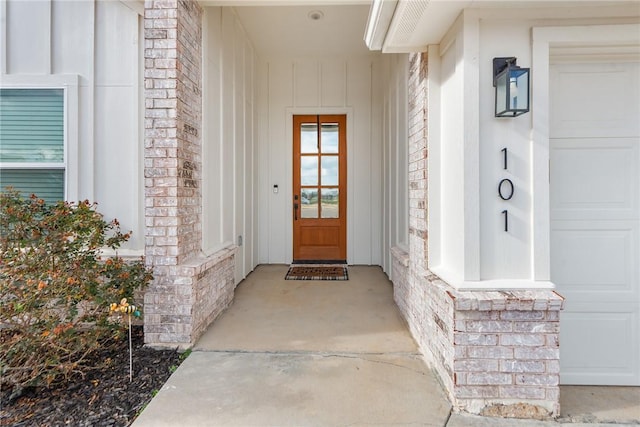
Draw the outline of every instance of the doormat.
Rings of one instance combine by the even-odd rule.
[[[285,280],[348,280],[348,270],[346,265],[292,265],[289,269],[285,277]]]

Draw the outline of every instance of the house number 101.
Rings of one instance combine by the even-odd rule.
[[[498,187],[498,194],[500,198],[504,201],[508,201],[513,197],[514,193],[514,186],[512,181],[508,178],[504,178],[499,182]],[[506,147],[501,150],[503,154],[503,169],[507,171],[508,163],[508,152]],[[508,233],[508,210],[505,209],[501,212],[504,217],[504,231]]]

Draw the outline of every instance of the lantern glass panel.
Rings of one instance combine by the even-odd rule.
[[[511,69],[509,72],[509,109],[514,112],[519,111],[528,111],[529,107],[529,88],[528,69]]]
[[[496,77],[496,88],[495,109],[495,113],[498,117],[501,115],[507,110],[508,106],[507,99],[508,101],[507,86],[507,79],[508,73],[504,72]]]

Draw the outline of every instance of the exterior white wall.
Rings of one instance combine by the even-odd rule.
[[[243,279],[257,264],[254,251],[255,239],[254,167],[255,117],[254,69],[256,61],[253,48],[231,8],[209,7],[205,9],[204,26],[204,86],[203,191],[203,249],[208,255],[234,244],[239,246],[235,257],[236,283]]]
[[[429,193],[430,224],[436,225],[440,228],[435,232],[434,241],[429,243],[430,269],[451,282],[478,280],[478,143],[477,135],[473,134],[474,124],[477,124],[477,82],[469,77],[477,66],[477,60],[466,61],[467,54],[477,49],[477,41],[469,30],[467,22],[462,15],[452,27],[439,46],[429,47],[434,51],[430,57],[434,57],[435,61],[429,68],[438,68],[430,79],[429,86],[438,86],[438,91],[430,96],[428,110],[438,110],[439,114],[429,118],[437,118],[429,126],[428,133],[429,145],[434,147],[433,154],[429,156],[429,187],[436,190]]]
[[[141,107],[142,75],[141,70],[142,46],[140,41],[142,2],[43,0],[31,1],[7,0],[0,2],[0,85],[17,87],[46,86],[58,87],[62,82],[77,81],[68,87],[67,145],[68,153],[66,198],[71,201],[86,199],[100,203],[98,208],[108,221],[117,217],[123,231],[134,231],[131,240],[120,250],[121,254],[142,254],[144,243],[144,229],[142,179],[142,118]]]
[[[534,196],[548,195],[548,179],[545,192],[533,188],[548,177],[548,163],[539,159],[533,164],[538,149],[533,140],[536,121],[547,121],[548,105],[515,118],[494,118],[494,89],[492,83],[492,59],[496,57],[515,56],[520,67],[532,67],[532,31],[536,27],[621,24],[638,22],[638,9],[633,5],[600,8],[478,9],[465,10],[438,45],[430,46],[430,79],[437,79],[438,91],[429,94],[429,109],[439,108],[441,117],[436,128],[430,121],[429,129],[430,159],[429,186],[439,183],[441,192],[429,195],[430,223],[438,228],[433,234],[438,237],[430,245],[430,268],[450,284],[463,288],[488,287],[492,288],[551,287],[548,272],[549,247],[535,235],[548,235],[548,210],[536,208]],[[498,184],[505,177],[514,182],[514,197],[507,202],[498,197]],[[502,148],[508,149],[508,170],[503,169]],[[509,216],[509,232],[504,232],[504,217],[501,212],[506,209]],[[536,82],[532,77],[532,99],[536,98]],[[432,76],[431,70],[436,67],[438,71]]]
[[[429,203],[430,208],[439,211],[442,237],[440,247],[432,250],[440,252],[441,263],[437,267],[444,269],[452,274],[455,272],[459,274],[464,272],[464,191],[463,180],[465,172],[463,167],[465,154],[464,149],[463,128],[464,118],[462,108],[464,104],[464,97],[462,80],[463,74],[460,64],[460,57],[462,53],[461,30],[459,26],[455,31],[455,35],[452,41],[441,47],[441,99],[446,101],[440,105],[431,107],[441,109],[441,127],[440,162],[443,166],[440,170],[440,184],[441,194],[446,196],[435,203]],[[437,265],[429,265],[433,270]]]
[[[259,95],[257,152],[256,153],[258,180],[255,199],[257,207],[259,238],[259,263],[288,263],[292,261],[292,222],[293,218],[292,195],[292,136],[292,116],[296,114],[347,114],[347,157],[348,165],[347,188],[347,242],[348,262],[352,264],[380,265],[382,261],[382,153],[381,134],[382,130],[381,69],[377,55],[358,57],[260,58],[257,70]],[[278,185],[278,193],[273,192],[274,185]]]
[[[407,86],[409,58],[407,54],[383,55],[385,71],[385,89],[383,107],[382,133],[384,184],[383,193],[383,223],[383,269],[390,277],[393,273],[392,269],[391,248],[397,247],[400,251],[409,252],[409,203],[408,199],[409,191],[409,174],[408,143]]]

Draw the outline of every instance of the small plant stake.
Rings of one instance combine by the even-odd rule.
[[[118,312],[123,315],[127,314],[128,324],[129,352],[129,377],[131,383],[132,381],[132,345],[131,322],[131,317],[132,313],[135,317],[140,317],[140,312],[135,305],[130,305],[125,297],[120,302],[120,304],[112,303],[110,306],[110,312]]]

